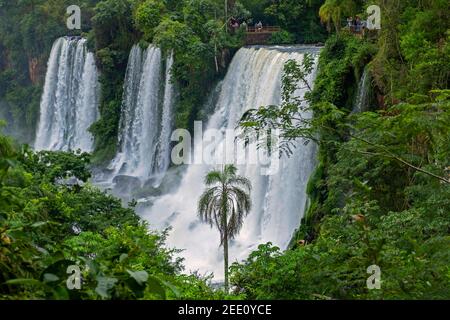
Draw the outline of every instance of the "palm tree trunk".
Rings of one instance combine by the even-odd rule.
[[[226,205],[228,198],[226,185],[222,185],[223,194],[222,197],[222,221],[223,237],[224,259],[224,275],[225,279],[224,288],[226,293],[228,294],[229,285],[228,274],[228,226],[227,209],[227,205]]]
[[[225,286],[225,291],[228,295],[229,289],[228,268],[228,232],[227,227],[225,227],[224,236],[224,267],[225,283],[224,288]]]

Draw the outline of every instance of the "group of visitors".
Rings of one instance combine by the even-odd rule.
[[[367,27],[367,21],[363,21],[359,16],[354,17],[356,18],[351,17],[347,18],[347,26],[350,30],[351,32],[356,33],[362,33]]]
[[[241,28],[247,32],[249,31],[249,26],[246,21],[244,21],[241,23],[236,19],[232,17],[229,21],[229,25],[232,30],[235,31]],[[263,25],[261,21],[259,21],[259,22],[255,24],[255,28],[254,31],[257,32],[262,32],[263,30]]]

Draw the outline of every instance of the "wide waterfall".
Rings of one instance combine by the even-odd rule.
[[[114,176],[121,175],[137,177],[145,181],[155,175],[164,173],[169,165],[169,148],[173,114],[172,108],[174,97],[172,80],[170,82],[170,72],[173,62],[171,53],[166,62],[165,77],[162,72],[162,54],[160,49],[151,45],[145,50],[136,45],[132,48],[129,58],[124,85],[124,89],[121,118],[119,132],[119,151],[109,168]]]
[[[262,175],[262,165],[258,164],[239,165],[239,174],[247,177],[251,180],[253,187],[251,195],[253,207],[238,237],[230,243],[230,262],[243,259],[261,243],[271,242],[283,249],[287,247],[296,229],[299,225],[307,203],[306,190],[307,183],[315,164],[316,146],[312,143],[306,144],[299,140],[292,157],[283,156],[279,161],[279,169],[270,175]],[[252,47],[240,49],[235,56],[221,85],[214,113],[210,118],[206,129],[219,129],[223,136],[208,147],[211,151],[220,154],[228,142],[224,141],[225,131],[234,129],[244,112],[249,109],[265,105],[279,105],[281,101],[281,80],[284,65],[289,59],[302,60],[306,52],[317,55],[319,49],[306,47]],[[185,250],[180,254],[186,259],[185,264],[188,270],[204,273],[214,272],[216,280],[221,280],[223,275],[223,253],[219,245],[219,232],[200,222],[197,216],[197,202],[204,189],[204,175],[212,168],[220,169],[220,166],[201,164],[190,164],[176,191],[157,198],[150,208],[142,210],[141,215],[149,222],[151,227],[161,229],[172,227],[168,240],[168,245]],[[312,83],[316,72],[307,79]],[[301,97],[305,92],[296,93]]]
[[[48,64],[43,93],[40,108],[40,117],[34,147],[38,150],[74,150],[91,151],[93,147],[93,137],[88,131],[89,127],[98,119],[99,86],[98,81],[98,74],[93,53],[87,51],[85,39],[64,37],[56,40],[52,48]]]

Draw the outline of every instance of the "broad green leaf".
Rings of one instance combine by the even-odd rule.
[[[46,273],[43,275],[43,279],[44,283],[53,282],[55,282],[59,280],[60,278],[54,274],[50,273]]]
[[[134,272],[130,270],[127,270],[127,271],[134,280],[140,285],[146,284],[144,283],[147,282],[148,278],[149,277],[147,272],[145,271],[138,271]]]
[[[161,283],[161,282],[158,278],[154,276],[150,276],[148,280],[147,281],[147,290],[162,300],[165,300],[166,298],[166,292],[164,288]]]
[[[119,280],[115,278],[98,276],[96,279],[97,281],[97,286],[95,290],[102,298],[106,299],[110,298],[110,296],[109,292],[115,285],[118,281]]]

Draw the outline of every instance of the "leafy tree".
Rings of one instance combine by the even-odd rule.
[[[90,155],[87,153],[81,153],[81,151],[76,152],[64,152],[58,151],[54,152],[50,151],[41,151],[36,153],[25,147],[22,160],[25,169],[32,173],[37,177],[41,177],[44,181],[46,180],[49,182],[54,183],[60,180],[72,178],[72,177],[78,179],[82,182],[87,182],[91,175],[87,168],[90,163]]]
[[[10,139],[0,135],[0,299],[201,299],[224,298],[223,294],[214,292],[209,285],[211,278],[182,274],[182,259],[174,257],[178,250],[165,247],[166,232],[150,232],[147,225],[135,213],[132,206],[124,208],[119,200],[89,185],[89,158],[88,154],[43,151],[36,154],[25,146],[19,148]],[[81,290],[68,290],[66,283],[68,277],[67,270],[68,266],[78,266],[82,274]],[[67,178],[77,178],[76,182],[69,182]]]
[[[268,7],[272,4],[272,0],[241,0],[242,4],[251,12],[253,20],[253,22],[263,21],[266,23],[274,23],[274,21],[272,21],[273,17],[268,17],[265,15],[265,11],[267,7]]]
[[[291,44],[295,43],[295,36],[292,34],[286,31],[283,30],[272,34],[269,40],[268,41],[269,44],[275,44],[273,45],[279,44],[277,45],[286,44]]]
[[[134,12],[134,19],[137,29],[141,30],[145,35],[151,39],[153,36],[153,30],[159,25],[167,11],[164,1],[158,0],[147,0],[139,5]]]
[[[228,292],[229,283],[228,276],[228,241],[233,239],[239,232],[243,224],[245,216],[250,212],[251,206],[250,194],[251,184],[247,178],[236,175],[237,169],[234,165],[225,165],[222,171],[212,171],[207,174],[205,178],[205,183],[208,188],[200,198],[198,206],[198,213],[201,220],[219,229],[221,244],[224,248],[224,263],[225,285],[225,292]]]
[[[280,26],[285,30],[289,32],[295,36],[294,40],[298,43],[315,43],[325,41],[326,37],[325,38],[326,29],[321,25],[318,13],[319,8],[323,1],[321,0],[286,0],[284,1],[273,1],[264,11],[266,17],[271,17],[276,25]]]
[[[322,21],[327,24],[327,27],[330,32],[331,28],[331,25],[333,25],[336,32],[339,32],[341,28],[343,19],[347,16],[353,15],[356,11],[356,4],[354,0],[326,0],[324,4],[320,7],[319,14]]]
[[[388,1],[376,1],[382,11],[382,26],[378,41],[379,50],[372,64],[372,68],[376,85],[385,97],[386,103],[391,104],[407,99],[416,94],[427,95],[430,90],[449,88],[449,68],[448,63],[450,55],[449,48],[449,38],[448,31],[450,27],[449,18],[450,4],[446,1],[433,1],[423,2],[415,0],[403,1],[397,5]]]
[[[448,137],[449,100],[447,91],[434,92],[431,100],[415,104],[399,104],[386,111],[370,112],[351,115],[352,133],[350,138],[339,146],[335,162],[329,164],[327,177],[328,193],[325,203],[331,209],[320,221],[320,229],[315,239],[299,238],[290,250],[283,252],[270,244],[262,245],[243,262],[232,264],[230,278],[238,293],[244,294],[247,299],[446,299],[450,296],[448,273],[450,258],[448,250],[449,202],[448,194],[450,190],[448,161],[450,157],[450,147],[442,142]],[[374,264],[382,269],[381,290],[366,290],[367,267]],[[397,156],[409,162],[398,161]]]
[[[414,28],[432,17],[437,18],[448,4],[440,1],[424,4],[413,1],[404,1],[401,5],[380,0],[383,14],[383,29],[377,38],[360,39],[344,32],[330,38],[320,56],[317,77],[313,86],[305,97],[309,104],[305,106],[295,95],[295,88],[305,87],[304,75],[307,66],[289,62],[286,66],[283,81],[283,100],[281,106],[268,106],[249,111],[241,123],[246,130],[280,129],[286,142],[302,137],[315,140],[319,145],[319,165],[308,186],[311,204],[289,250],[282,252],[270,244],[262,245],[243,262],[234,264],[230,269],[230,279],[237,292],[250,299],[448,299],[448,236],[448,195],[450,180],[448,164],[450,157],[448,145],[442,143],[449,136],[448,113],[449,104],[446,75],[448,69],[443,63],[447,44],[446,21],[432,31],[421,32],[428,27]],[[373,77],[370,111],[362,113],[352,112],[356,86],[365,68]],[[366,290],[366,269],[374,263],[382,269],[382,290]],[[300,117],[305,107],[314,112],[314,119],[304,119]]]

